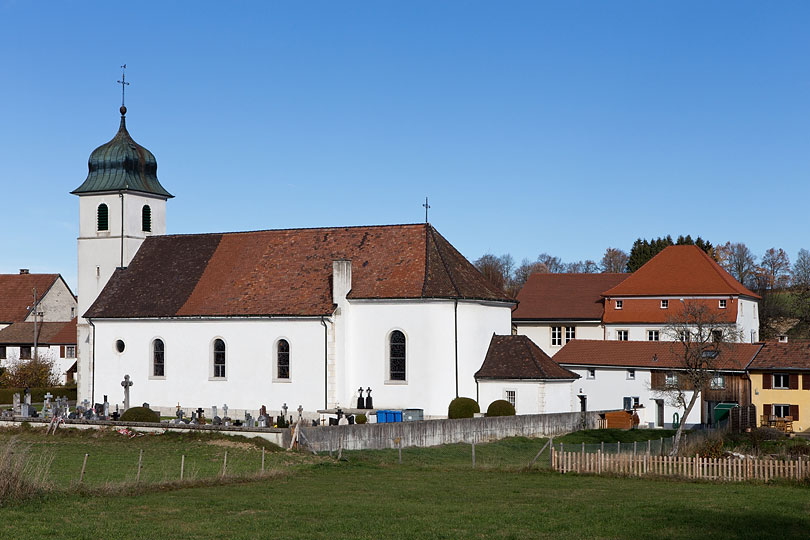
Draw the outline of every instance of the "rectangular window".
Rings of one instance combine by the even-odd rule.
[[[720,300],[719,301],[719,308],[721,309],[725,309],[727,306],[727,301],[724,299]]]
[[[773,383],[772,388],[777,389],[789,389],[789,374],[773,374]]]
[[[648,341],[659,341],[660,336],[660,332],[657,330],[648,330],[647,333],[648,337]]]
[[[31,359],[31,347],[29,346],[21,346],[20,349],[20,359]]]
[[[617,340],[622,341],[628,341],[628,330],[617,330]]]
[[[562,342],[561,327],[557,326],[551,328],[551,346],[561,346]]]
[[[662,300],[661,299],[660,304],[661,309],[668,309],[668,300]]]
[[[665,379],[665,385],[668,387],[672,387],[676,386],[678,381],[677,379],[677,375],[671,372],[666,374]]]
[[[65,358],[71,359],[76,358],[76,346],[72,345],[69,345],[65,347]]]
[[[780,418],[783,418],[790,415],[790,406],[786,404],[773,404],[773,415]]]
[[[639,407],[640,403],[640,398],[638,397],[633,397],[633,406],[635,407]]]
[[[623,409],[627,411],[631,410],[632,408],[632,398],[630,397],[624,397],[623,400]]]
[[[712,341],[717,342],[722,342],[723,340],[723,331],[721,330],[712,330],[711,333],[712,337]]]
[[[713,376],[711,383],[711,389],[725,389],[725,378],[723,374],[718,373]]]
[[[504,397],[514,408],[516,405],[516,391],[514,390],[505,390],[504,393]]]
[[[628,369],[627,372],[627,379],[630,380],[635,380],[636,376],[635,369]]]
[[[621,300],[616,300],[615,303],[615,309],[617,310],[621,310],[623,307],[623,301]]]
[[[567,343],[574,339],[575,339],[576,333],[576,328],[574,327],[566,327],[565,334],[565,343]]]
[[[589,368],[588,370],[587,368],[587,373],[586,378],[589,379],[595,379],[595,369],[593,368]]]
[[[0,346],[0,359],[6,359],[7,357],[7,353],[6,346]]]

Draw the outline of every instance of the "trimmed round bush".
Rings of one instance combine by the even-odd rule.
[[[367,418],[365,414],[359,414],[355,415],[355,423],[358,424],[366,424],[367,422]]]
[[[491,403],[488,408],[486,414],[487,417],[512,416],[516,414],[515,408],[512,404],[505,400],[496,400]]]
[[[133,407],[128,409],[121,415],[120,420],[126,422],[160,422],[160,418],[159,413],[148,408],[142,407]]]
[[[480,408],[477,402],[471,398],[463,397],[458,397],[451,401],[448,408],[448,418],[452,419],[469,418],[473,418],[475,414],[480,412]]]

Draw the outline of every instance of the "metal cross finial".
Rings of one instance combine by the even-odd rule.
[[[125,80],[125,74],[126,64],[125,64],[121,66],[122,70],[122,76],[121,80],[118,80],[117,83],[122,85],[122,107],[126,106],[125,105],[125,87],[131,84]]]
[[[428,211],[431,207],[428,203],[428,199],[426,196],[425,203],[422,205],[425,209],[425,223],[428,223]]]

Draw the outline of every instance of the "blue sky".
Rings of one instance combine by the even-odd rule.
[[[809,248],[807,207],[810,193],[810,2],[434,2],[138,2],[0,2],[0,167],[3,231],[0,235],[0,273],[26,267],[35,272],[60,272],[75,286],[78,200],[68,193],[85,179],[89,152],[112,137],[118,126],[120,64],[128,63],[128,127],[134,139],[157,155],[160,182],[177,197],[169,202],[168,226],[171,233],[418,222],[424,219],[423,197],[430,196],[432,224],[471,260],[487,252],[510,253],[518,260],[547,252],[566,260],[599,259],[608,245],[628,250],[635,238],[690,233],[716,242],[745,241],[758,255],[771,246],[783,247],[793,259],[800,248]]]

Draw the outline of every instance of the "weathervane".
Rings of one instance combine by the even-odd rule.
[[[428,211],[431,207],[428,203],[428,199],[426,196],[425,203],[422,205],[425,209],[425,223],[428,223]]]
[[[125,87],[131,84],[125,80],[125,74],[126,64],[121,66],[122,70],[122,76],[121,80],[118,80],[117,83],[122,85],[122,115],[125,111]]]

